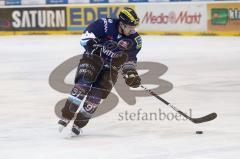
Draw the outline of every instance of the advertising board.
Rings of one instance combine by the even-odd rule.
[[[211,31],[240,31],[240,3],[211,3],[213,4],[208,4],[208,30]]]

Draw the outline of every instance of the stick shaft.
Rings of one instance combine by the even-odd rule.
[[[150,90],[145,87],[141,85],[139,86],[142,88],[151,95],[155,97],[159,100],[161,101],[168,106],[169,106],[174,110],[183,116],[187,119],[194,123],[196,123],[196,124],[210,121],[216,118],[217,116],[217,114],[216,113],[212,113],[202,117],[198,118],[193,118],[189,116],[183,112],[173,105],[171,104],[167,101],[161,97],[151,90]]]

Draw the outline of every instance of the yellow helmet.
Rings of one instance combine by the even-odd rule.
[[[131,8],[126,8],[122,10],[121,11],[119,15],[119,20],[125,24],[133,26],[137,26],[139,23],[139,19],[135,11]]]

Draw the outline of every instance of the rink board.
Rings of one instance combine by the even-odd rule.
[[[183,3],[150,3],[128,4],[124,3],[118,4],[100,4],[94,5],[90,4],[78,5],[56,5],[22,6],[1,7],[0,10],[0,22],[0,35],[14,35],[51,34],[81,34],[88,25],[98,19],[108,17],[117,18],[120,11],[125,7],[130,7],[135,9],[140,18],[140,24],[138,28],[138,32],[144,35],[227,35],[240,36],[240,2],[223,2],[219,3],[209,2],[193,2],[189,3],[185,2]]]

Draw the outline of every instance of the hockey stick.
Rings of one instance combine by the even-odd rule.
[[[213,120],[217,117],[217,114],[215,112],[199,118],[192,118],[186,114],[184,113],[173,105],[171,104],[167,101],[161,97],[151,90],[148,89],[142,85],[139,86],[142,88],[151,95],[155,97],[161,101],[165,104],[169,106],[177,112],[183,116],[191,121],[196,124],[206,122]]]

